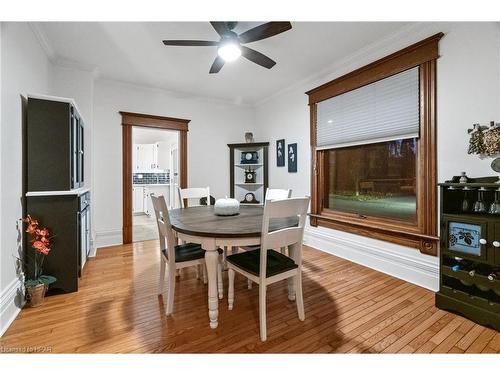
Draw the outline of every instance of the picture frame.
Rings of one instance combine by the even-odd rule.
[[[285,165],[285,139],[281,139],[276,141],[276,157],[277,167],[284,167]]]
[[[291,173],[296,173],[297,171],[297,143],[292,143],[294,144],[288,144],[287,149],[288,168],[288,172]]]

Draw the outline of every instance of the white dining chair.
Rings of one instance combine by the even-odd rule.
[[[292,189],[281,189],[267,188],[266,191],[265,197],[265,201],[272,200],[279,200],[284,199],[291,198],[292,193]],[[260,245],[253,245],[251,246],[241,246],[240,249],[247,251],[253,250],[260,247]],[[283,254],[286,248],[282,248],[281,251]]]
[[[270,200],[279,200],[284,199],[291,198],[292,193],[292,189],[284,189],[270,188],[266,188],[265,201]],[[260,245],[254,245],[250,246],[241,246],[240,249],[244,251],[249,251],[254,250],[260,247]],[[252,289],[252,284],[251,280],[248,280],[248,289]],[[284,255],[286,252],[286,247],[282,247],[280,250]]]
[[[198,188],[182,188],[178,187],[178,192],[181,208],[185,208],[184,200],[187,200],[187,207],[201,206],[200,199],[206,198],[207,205],[210,205],[210,187]]]
[[[167,205],[163,196],[158,196],[151,195],[152,200],[158,227],[160,246],[160,256],[161,260],[159,282],[158,295],[163,294],[165,283],[165,273],[168,272],[168,290],[166,308],[166,314],[169,315],[173,312],[173,306],[175,290],[175,271],[182,268],[201,265],[205,266],[205,252],[199,244],[190,243],[178,244],[171,226]],[[218,272],[218,288],[219,298],[222,298],[222,269],[219,263]],[[223,254],[220,249],[219,254]]]
[[[201,206],[200,200],[204,198],[206,199],[207,205],[210,205],[210,187],[198,188],[183,188],[177,187],[181,208]],[[205,267],[197,266],[197,278],[201,277],[200,276],[200,271],[203,270],[203,279],[206,284],[207,282],[207,273]],[[187,202],[187,206],[185,206],[185,201]]]
[[[279,281],[292,278],[299,320],[303,321],[305,317],[302,290],[302,243],[305,223],[310,197],[303,198],[293,198],[265,202],[261,236],[261,245],[260,249],[240,253],[227,256],[229,284],[228,295],[228,308],[232,311],[234,303],[234,287],[235,271],[254,282],[259,283],[259,308],[260,336],[262,341],[266,341],[267,337],[266,320],[266,298],[267,286]],[[297,218],[299,224],[270,232],[270,223],[272,219]],[[271,249],[289,245],[290,257]]]
[[[292,189],[286,189],[266,188],[265,200],[277,200],[291,198],[292,193]]]

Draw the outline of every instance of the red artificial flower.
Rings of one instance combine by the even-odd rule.
[[[47,237],[49,234],[49,232],[47,228],[43,228],[39,229],[36,229],[36,233],[38,236]]]
[[[32,247],[38,250],[39,250],[43,248],[45,248],[45,244],[41,241],[39,240],[35,240],[32,245]]]
[[[30,234],[34,234],[36,232],[37,228],[37,226],[32,224],[29,224],[27,227],[26,232]]]
[[[34,219],[29,215],[27,215],[27,217],[23,219],[22,220],[22,221],[27,223],[31,225],[31,224],[37,226],[39,224],[38,220]]]
[[[40,248],[39,252],[44,255],[48,255],[48,254],[50,250],[49,248],[45,247],[41,249]]]

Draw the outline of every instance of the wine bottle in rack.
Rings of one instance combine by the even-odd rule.
[[[474,262],[470,262],[468,270],[468,273],[470,277],[474,277],[475,276],[483,273],[482,269],[482,265],[479,263]]]
[[[497,270],[493,270],[487,277],[489,281],[493,281],[500,280],[500,272]]]
[[[456,271],[462,270],[464,271],[471,268],[472,263],[469,261],[462,259],[464,258],[458,257],[454,257],[454,261],[451,267],[451,270],[454,272],[458,272]]]

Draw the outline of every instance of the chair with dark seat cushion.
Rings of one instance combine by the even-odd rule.
[[[210,189],[208,186],[203,188],[184,188],[178,187],[177,190],[181,207],[182,208],[192,207],[204,205],[207,205],[207,202],[210,202],[209,205],[214,205],[215,200],[210,194]],[[201,277],[200,276],[201,272],[203,272],[203,278],[205,285],[207,282],[207,273],[205,267],[197,266],[197,278]],[[221,294],[219,297],[222,298]],[[187,205],[184,204],[187,203]]]
[[[182,268],[201,265],[205,266],[205,252],[200,245],[195,243],[177,244],[177,240],[171,227],[168,210],[164,197],[151,195],[156,217],[159,234],[160,246],[160,253],[161,261],[158,294],[160,295],[164,292],[165,278],[165,273],[168,272],[168,290],[166,308],[166,314],[169,315],[173,312],[173,306],[175,287],[175,271]],[[219,264],[218,271],[218,284],[219,298],[222,294],[222,268]]]
[[[235,271],[241,274],[249,280],[259,284],[259,308],[260,336],[262,341],[266,341],[267,336],[266,321],[266,294],[267,286],[274,283],[285,279],[289,280],[289,300],[292,294],[296,302],[299,320],[303,321],[305,318],[302,291],[302,281],[301,277],[302,267],[302,245],[305,222],[310,198],[293,198],[278,200],[265,200],[261,237],[261,248],[227,256],[229,285],[228,298],[228,309],[232,310],[234,302],[234,285]],[[298,223],[278,230],[270,231],[270,220],[283,218],[296,218]],[[271,249],[289,247],[289,256]],[[292,219],[292,223],[297,221]]]
[[[185,208],[185,200],[188,204],[186,206],[191,207],[202,205],[206,205],[209,201],[211,204],[210,193],[210,187],[202,188],[183,188],[177,187],[181,208]],[[204,198],[204,204],[202,204],[200,200]]]
[[[283,189],[267,188],[266,191],[265,197],[265,201],[270,200],[277,200],[291,198],[292,193],[292,189]],[[246,251],[254,250],[261,247],[260,246],[260,245],[254,245],[250,246],[243,246],[239,248],[243,250]],[[281,249],[282,254],[283,253],[285,252],[283,247],[283,249]]]
[[[204,258],[205,252],[201,247],[200,244],[190,243],[175,245],[175,259],[177,263],[194,260],[201,258]],[[164,256],[168,259],[168,254],[167,249],[163,249],[162,252]],[[219,254],[223,253],[223,249],[218,249]]]
[[[256,276],[260,276],[260,248],[258,249],[227,256],[227,261],[241,269],[246,271]],[[266,277],[270,277],[280,273],[294,269],[298,267],[292,259],[274,250],[270,249],[267,251],[266,272]]]
[[[275,200],[291,198],[292,193],[292,189],[267,188],[265,195],[265,201],[270,200]],[[249,246],[243,246],[238,248],[245,251],[249,251],[253,250],[260,249],[260,245],[253,245]],[[251,280],[248,280],[248,289],[252,289],[252,284]],[[282,254],[285,254],[287,248],[283,247],[280,250]]]

